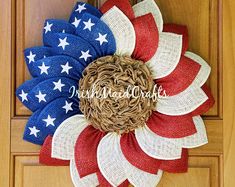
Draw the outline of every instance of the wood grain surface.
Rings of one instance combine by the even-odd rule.
[[[10,165],[10,117],[11,87],[11,31],[11,0],[0,1],[0,187],[9,187]]]
[[[212,73],[207,83],[211,88],[216,101],[215,105],[204,117],[209,139],[209,144],[196,149],[190,150],[189,167],[189,172],[184,174],[173,174],[165,173],[159,185],[161,187],[235,187],[235,179],[233,170],[235,169],[235,52],[235,0],[156,0],[163,13],[164,22],[173,23],[184,24],[188,26],[190,39],[189,49],[194,52],[200,55],[207,60],[212,68]],[[40,147],[26,142],[22,140],[22,135],[26,121],[30,113],[15,97],[15,88],[30,77],[24,62],[22,49],[36,45],[41,45],[41,36],[43,23],[46,18],[66,19],[69,15],[76,0],[70,0],[0,0],[0,97],[0,187],[38,187],[47,187],[51,186],[56,187],[68,187],[72,186],[68,167],[53,167],[40,165],[38,161],[38,155]],[[92,5],[99,6],[106,0],[88,0]],[[138,0],[131,0],[131,4],[135,4]]]
[[[223,77],[223,91],[224,89],[223,100],[224,103],[223,108],[223,112],[224,116],[223,121],[223,126],[224,148],[224,164],[223,162],[224,170],[224,187],[231,187],[235,186],[235,179],[234,175],[235,165],[235,0],[224,0],[223,3],[223,72],[224,70]]]

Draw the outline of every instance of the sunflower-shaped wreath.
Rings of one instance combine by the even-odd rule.
[[[163,171],[175,173],[187,171],[188,163],[188,148],[198,147],[207,143],[207,138],[205,126],[200,115],[208,110],[214,103],[213,98],[205,83],[210,73],[210,68],[202,58],[191,52],[187,52],[188,44],[188,32],[185,26],[170,24],[163,25],[161,13],[154,0],[145,0],[131,7],[129,0],[108,0],[99,10],[89,4],[78,2],[73,10],[69,21],[50,19],[45,21],[43,40],[44,46],[34,47],[26,49],[24,53],[27,66],[33,78],[27,81],[17,89],[16,94],[23,104],[33,112],[26,125],[24,135],[24,140],[41,145],[40,158],[41,163],[51,165],[70,165],[70,169],[72,180],[75,186],[127,186],[131,184],[138,187],[148,186],[156,186],[160,180]]]

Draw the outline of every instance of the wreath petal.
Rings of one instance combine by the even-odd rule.
[[[197,79],[204,79],[200,76],[204,76],[199,72],[202,68],[201,65],[194,61],[189,58],[185,57],[186,56],[181,56],[180,60],[175,69],[169,75],[159,79],[155,80],[156,84],[162,86],[162,88],[168,96],[171,96],[176,95],[188,88],[194,81],[197,81]]]
[[[87,66],[87,65],[98,57],[96,52],[94,48],[86,41],[80,37],[74,35],[62,33],[49,33],[45,35],[44,36],[44,45],[51,46],[55,55],[67,55],[76,59],[85,66]]]
[[[116,54],[121,55],[126,55],[131,56],[132,52],[133,53],[135,46],[135,39],[136,39],[134,27],[130,21],[122,11],[115,6],[112,8],[104,14],[101,18],[101,20],[105,22],[108,25],[112,32],[115,38],[116,44]]]
[[[30,73],[33,77],[38,77],[46,79],[54,77],[59,77],[57,76],[65,77],[73,79],[78,80],[82,77],[82,73],[85,68],[84,66],[75,59],[68,56],[62,55],[55,55],[57,56],[53,56],[41,59],[36,61],[28,68]],[[42,67],[43,63],[47,70],[48,71],[44,72],[41,70],[43,66]]]
[[[180,138],[188,136],[196,133],[196,129],[191,115],[172,116],[165,115],[155,111],[152,114],[146,123],[147,123],[148,128],[155,133],[160,136],[170,138]]]
[[[148,155],[152,157],[157,159],[168,160],[179,159],[181,156],[181,152],[182,152],[181,148],[180,139],[175,139],[167,138],[159,136],[153,132],[146,126],[145,127],[139,128],[135,130],[136,138],[141,149]]]
[[[74,149],[76,142],[77,138],[82,131],[87,127],[88,123],[88,122],[84,117],[83,115],[74,115],[62,122],[60,126],[57,129],[53,137],[52,142],[52,157],[65,160],[69,160],[74,158]]]
[[[146,14],[146,15],[138,17],[132,20],[132,23],[134,27],[136,35],[136,41],[135,48],[132,55],[133,58],[141,60],[145,62],[146,62],[152,58],[156,51],[158,46],[159,39],[159,35],[158,30],[153,17],[152,14]]]
[[[99,168],[102,174],[111,185],[117,186],[124,182],[127,178],[126,174],[122,165],[123,160],[120,154],[121,154],[119,149],[118,149],[120,138],[121,137],[114,133],[108,133],[100,142],[98,146],[97,155],[97,160]]]
[[[190,136],[185,137],[181,139],[182,143],[182,147],[185,148],[193,148],[201,146],[207,144],[208,142],[206,131],[206,129],[203,121],[201,117],[199,116],[195,116],[194,115],[193,120],[197,131],[198,132]]]
[[[201,65],[200,71],[199,72],[194,81],[195,84],[200,86],[200,87],[204,85],[207,80],[209,76],[211,71],[211,67],[199,56],[191,52],[187,51],[185,54],[186,57],[193,60],[194,61]]]
[[[80,134],[76,142],[74,150],[74,155],[76,166],[77,169],[80,177],[84,177],[88,175],[96,172],[99,171],[98,165],[97,162],[97,154],[96,156],[98,144],[103,137],[104,137],[105,133],[102,132],[89,125],[89,126],[84,129]]]
[[[71,24],[64,20],[52,19],[48,19],[46,20],[45,21],[44,26],[44,30],[43,35],[46,35],[50,33],[64,33],[73,34],[75,33],[75,29],[74,25]]]
[[[75,161],[72,158],[70,161],[70,171],[73,184],[77,187],[79,186],[80,187],[95,187],[99,185],[99,183],[96,173],[91,174],[86,176],[82,178],[80,178],[76,167]]]
[[[162,32],[163,28],[163,20],[162,15],[159,8],[158,7],[155,1],[153,0],[145,0],[133,6],[134,13],[136,17],[137,17],[150,13],[152,14],[154,18],[158,28],[159,32]]]
[[[163,31],[164,32],[168,32],[177,34],[182,35],[182,41],[183,39],[182,48],[182,54],[186,54],[184,53],[188,50],[189,40],[188,31],[187,26],[174,24],[164,24]]]
[[[202,89],[207,96],[208,98],[203,104],[198,107],[192,112],[192,116],[195,116],[200,115],[206,112],[213,106],[215,102],[214,97],[213,97],[211,92],[207,85],[203,85],[202,88]]]
[[[176,95],[167,97],[160,97],[157,104],[156,109],[160,113],[172,116],[183,115],[191,113],[193,111],[205,102],[208,98],[206,94],[204,92],[200,87],[189,86],[187,89],[180,93]]]
[[[129,0],[110,0],[108,1],[107,1],[101,6],[100,11],[104,14],[108,11],[113,7],[115,6],[121,10],[130,20],[134,19],[135,16]]]
[[[105,178],[102,174],[101,172],[97,172],[97,174],[100,186],[108,187],[112,187],[112,186]],[[127,180],[126,179],[123,183],[118,186],[119,187],[128,187],[129,185],[129,181]]]
[[[73,23],[76,17],[77,21],[78,20],[81,18],[84,13],[88,13],[93,15],[99,18],[103,15],[102,14],[96,7],[94,7],[91,5],[87,3],[81,2],[77,2],[72,11],[71,15],[69,19],[69,23]]]
[[[146,63],[147,65],[150,69],[152,73],[152,75],[154,79],[158,79],[166,76],[170,74],[176,67],[180,60],[181,55],[182,51],[182,36],[180,35],[175,34],[171,33],[160,33],[159,37],[159,41],[158,48],[156,52],[152,58]]]
[[[69,161],[68,160],[64,160],[53,158],[51,157],[52,141],[52,136],[49,135],[45,140],[42,147],[40,151],[39,158],[39,163],[51,166],[67,166],[69,165]]]
[[[121,138],[120,143],[122,151],[123,154],[128,161],[128,162],[139,169],[152,174],[156,174],[160,166],[161,162],[161,161],[151,157],[144,152],[143,151],[140,147],[135,137],[135,134],[133,133],[127,133],[121,136]]]
[[[81,18],[81,22],[76,29],[76,35],[77,35],[82,38],[89,42],[94,48],[99,56],[103,56],[110,55],[114,54],[116,51],[116,44],[114,36],[112,32],[108,26],[102,21],[98,18],[89,14],[85,13]],[[83,24],[89,22],[89,19],[91,23],[94,24],[91,29],[91,31],[83,28],[87,28]]]
[[[174,173],[180,173],[187,172],[188,168],[188,150],[186,149],[182,149],[182,154],[180,159],[172,160],[166,160],[162,162],[161,161],[160,169],[167,172]]]
[[[29,119],[26,125],[23,139],[30,142],[37,144],[42,145],[44,141],[49,134],[53,135],[58,126],[66,119],[76,114],[81,113],[79,109],[78,102],[77,100],[71,100],[67,98],[66,98],[61,97],[54,100],[48,104],[43,108],[38,110],[35,112],[33,114]],[[65,106],[66,106],[67,103],[70,107],[66,110]],[[55,110],[55,109],[59,109],[60,110]]]

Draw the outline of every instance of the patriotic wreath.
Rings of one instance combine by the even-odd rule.
[[[42,146],[39,157],[40,163],[51,165],[70,165],[70,169],[72,180],[75,186],[126,186],[130,183],[135,186],[156,186],[160,180],[163,171],[175,173],[186,172],[188,167],[188,149],[204,145],[208,142],[204,123],[200,115],[208,110],[214,104],[214,100],[205,83],[210,73],[210,68],[202,58],[195,54],[187,51],[188,47],[188,32],[186,27],[173,24],[163,24],[162,16],[159,9],[154,0],[145,0],[131,7],[129,0],[109,0],[99,9],[85,3],[78,2],[73,10],[69,21],[50,19],[46,20],[43,35],[43,46],[29,48],[24,51],[26,63],[33,78],[27,81],[17,89],[16,94],[23,104],[33,112],[26,125],[23,139]],[[122,91],[129,86],[138,86],[143,93],[148,93],[154,89],[155,85],[160,89],[157,101],[150,97],[135,98],[131,97],[121,98],[109,97],[104,98],[88,97],[79,97],[85,89],[89,92],[95,84],[99,91],[106,86],[112,90]],[[160,97],[164,92],[167,97]]]

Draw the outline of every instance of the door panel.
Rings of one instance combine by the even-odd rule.
[[[0,119],[1,124],[7,124],[2,128],[0,125],[0,140],[9,146],[1,147],[0,152],[3,153],[5,162],[0,163],[0,169],[3,165],[8,172],[3,178],[9,178],[9,172],[11,177],[11,186],[24,187],[32,186],[47,187],[51,186],[58,187],[62,186],[68,187],[72,186],[68,167],[51,167],[38,164],[38,155],[40,147],[26,142],[22,140],[23,133],[25,124],[30,113],[15,97],[15,88],[17,87],[30,77],[23,59],[23,50],[28,47],[42,44],[42,33],[44,20],[48,18],[67,19],[76,1],[72,0],[6,0],[0,2],[0,17],[5,18],[4,22],[0,22],[0,29],[4,34],[0,36],[1,41],[0,50],[7,55],[0,55],[1,62],[6,66],[5,71],[1,68],[1,77],[5,73],[4,79],[8,80],[4,82],[5,93],[1,92],[1,98],[10,95],[10,99],[1,99],[1,111],[7,110],[5,117]],[[222,46],[225,45],[222,41],[222,0],[156,0],[162,12],[165,23],[174,23],[187,25],[189,30],[189,49],[206,59],[212,68],[211,75],[207,83],[211,89],[216,101],[214,106],[204,117],[208,133],[209,140],[209,144],[196,149],[190,150],[189,167],[188,173],[182,174],[171,174],[165,173],[159,186],[162,187],[170,187],[174,186],[181,187],[205,187],[209,186],[213,187],[222,186],[223,180],[223,158],[224,154],[223,143],[223,106],[222,99],[224,95],[222,87],[223,78],[222,69],[222,55]],[[225,139],[231,150],[233,147],[229,144],[231,140],[235,135],[231,135],[234,129],[230,128],[230,132],[226,131],[229,138]],[[89,3],[99,7],[105,0],[89,0]],[[231,9],[229,5],[235,5],[232,0],[223,1],[227,3],[224,9]],[[10,181],[0,181],[0,186],[7,187]],[[9,168],[9,154],[11,157],[11,171]],[[229,66],[226,66],[226,70],[231,74],[235,74],[230,71]],[[226,57],[231,55],[230,59],[234,58],[233,55],[226,53]],[[234,89],[229,94],[235,97]],[[7,111],[11,111],[11,126],[10,123],[10,117]],[[233,115],[228,116],[228,123],[233,117]],[[138,2],[136,0],[131,0],[132,5]],[[2,29],[2,23],[7,30]],[[226,99],[227,105],[231,104]],[[227,166],[227,172],[231,168]],[[232,159],[228,156],[230,163]],[[230,25],[225,28],[230,29]],[[227,77],[228,81],[232,77]],[[229,43],[228,38],[225,42]],[[228,57],[226,62],[229,63]]]
[[[49,187],[53,186],[60,187],[73,187],[70,177],[69,172],[69,168],[63,166],[57,167],[53,167],[45,166],[38,164],[38,156],[14,156],[15,166],[15,177],[14,179],[16,187]],[[172,187],[177,186],[181,187],[185,186],[196,187],[208,187],[212,186],[219,187],[218,175],[219,166],[218,165],[219,161],[217,157],[190,157],[189,168],[188,173],[180,174],[171,174],[165,173],[158,187]]]

